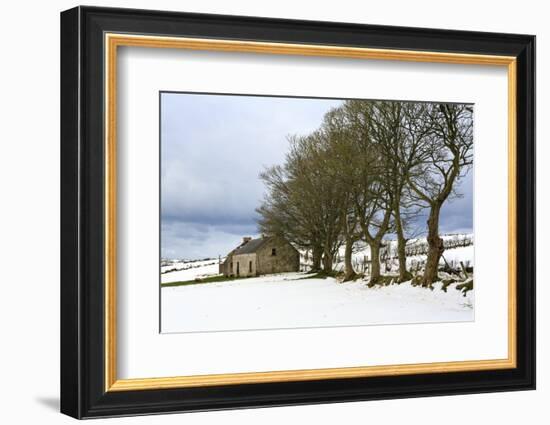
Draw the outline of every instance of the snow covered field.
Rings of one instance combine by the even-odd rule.
[[[442,291],[439,282],[433,291],[406,283],[381,287],[368,288],[364,282],[337,283],[335,279],[300,279],[306,274],[298,273],[286,273],[232,281],[162,288],[161,326],[163,332],[184,332],[336,326],[412,323],[469,321],[474,320],[473,291],[469,291],[465,297],[452,285],[447,288],[447,292]]]
[[[198,277],[205,277],[219,274],[218,273],[219,269],[218,259],[213,260],[207,260],[195,262],[179,262],[169,266],[163,266],[161,269],[161,282],[166,283],[192,280]],[[173,270],[176,269],[178,270],[167,272],[167,270]]]
[[[339,283],[333,278],[307,278],[306,272],[262,276],[251,278],[161,288],[161,330],[166,333],[316,327],[472,321],[474,317],[474,291],[469,291],[465,296],[452,284],[443,292],[440,281],[434,285],[434,290],[413,286],[408,282],[386,286],[367,287],[366,281]],[[194,261],[167,261],[161,268],[161,283],[181,282],[218,275],[218,259]],[[447,262],[473,264],[474,246],[470,245],[446,250],[444,254]],[[416,261],[426,260],[424,255],[412,255],[406,259],[409,267]],[[354,253],[354,260],[359,261],[369,254],[368,248]],[[344,265],[340,263],[335,266],[336,271]]]

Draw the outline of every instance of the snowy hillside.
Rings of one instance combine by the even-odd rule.
[[[474,255],[473,234],[450,234],[441,236],[447,247],[440,261],[441,266],[445,265],[445,260],[450,266],[458,268],[461,261],[468,267],[474,266]],[[408,240],[406,251],[407,251],[407,268],[412,269],[421,268],[426,260],[427,245],[425,238]],[[393,240],[384,240],[385,247],[380,252],[382,270],[386,273],[395,272],[398,270],[397,250],[397,241]],[[357,244],[352,255],[352,262],[356,272],[363,272],[365,268],[365,264],[370,260],[370,248],[364,243],[362,244]],[[341,272],[344,268],[344,253],[345,247],[341,247],[338,254],[335,259],[334,269]],[[307,271],[311,261],[304,250],[301,254],[302,271]]]
[[[412,286],[408,283],[379,287],[369,288],[362,282],[337,283],[334,278],[318,279],[301,279],[307,275],[299,273],[286,273],[232,281],[184,286],[162,288],[162,315],[161,320],[162,332],[192,332],[224,330],[263,329],[332,326],[469,321],[474,319],[473,294],[470,290],[465,297],[451,284],[445,293],[441,288],[441,283],[436,284],[434,290]]]
[[[189,261],[173,261],[168,265],[161,266],[161,283],[166,283],[182,281],[186,281],[209,276],[217,275],[219,270],[219,259],[207,259],[209,260]]]
[[[194,261],[178,260],[163,260],[161,267],[161,283],[185,281],[217,275],[219,259],[207,259]],[[457,241],[468,240],[471,245],[446,249],[440,262],[442,266],[446,260],[449,264],[456,265],[461,261],[467,266],[474,266],[474,256],[473,235],[469,234],[452,235],[442,235],[443,241]],[[398,265],[396,256],[397,242],[389,239],[386,243],[386,251],[381,251],[382,272],[392,272],[397,270]],[[368,245],[357,246],[352,256],[355,271],[363,271],[365,262],[370,258],[370,250]],[[414,268],[426,260],[426,255],[408,255],[407,260],[407,268]],[[343,270],[344,247],[341,247],[339,253],[335,259],[334,270],[339,271]],[[301,251],[301,269],[306,272],[309,268],[310,260],[305,251]],[[425,238],[409,240],[407,247],[413,247],[425,243]],[[388,258],[384,258],[384,252],[388,253]],[[222,262],[226,259],[222,256]]]
[[[310,258],[302,251],[301,256],[301,272],[261,276],[251,278],[210,282],[199,282],[194,280],[219,277],[219,259],[205,259],[193,261],[177,260],[163,260],[161,271],[161,283],[168,284],[187,282],[180,286],[162,286],[161,307],[161,327],[163,332],[190,332],[232,330],[387,324],[474,321],[474,291],[468,291],[464,296],[455,283],[442,290],[442,282],[435,283],[433,290],[413,285],[409,282],[373,287],[367,287],[368,275],[354,282],[342,283],[331,277],[323,279],[308,274]],[[469,235],[445,235],[444,239],[449,248],[445,250],[441,265],[449,265],[454,268],[461,262],[467,267],[472,267],[474,262],[473,236]],[[420,270],[426,259],[424,239],[409,241],[407,262],[409,269]],[[385,248],[381,256],[382,274],[392,274],[397,270],[396,241],[385,241]],[[369,246],[358,246],[353,255],[354,270],[363,272],[370,256]],[[343,248],[335,258],[335,271],[343,270]]]

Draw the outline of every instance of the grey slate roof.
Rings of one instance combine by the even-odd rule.
[[[261,238],[253,239],[241,246],[235,249],[232,253],[232,255],[248,254],[255,253],[266,243],[272,238],[267,237]]]

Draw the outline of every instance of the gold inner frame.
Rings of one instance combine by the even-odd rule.
[[[502,56],[382,49],[378,49],[316,45],[169,37],[105,33],[105,41],[105,187],[105,368],[105,391],[123,391],[259,383],[362,377],[491,370],[515,368],[517,363],[516,352],[516,198],[516,58],[512,56]],[[116,213],[117,207],[116,182],[117,50],[119,46],[180,49],[290,55],[316,56],[400,61],[502,66],[507,67],[508,77],[508,357],[504,359],[371,366],[275,371],[128,379],[117,379],[116,366],[117,359],[116,288],[117,242]]]

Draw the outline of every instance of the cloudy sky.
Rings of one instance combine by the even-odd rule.
[[[176,93],[161,93],[161,254],[163,258],[180,258],[195,259],[224,255],[238,244],[243,236],[257,236],[255,209],[263,196],[264,187],[258,177],[264,167],[282,163],[288,146],[286,136],[292,134],[305,134],[317,128],[326,112],[342,102],[337,100],[211,95]],[[472,179],[470,174],[462,183],[460,190],[465,196],[447,204],[442,211],[441,228],[442,232],[461,231],[472,231]]]

